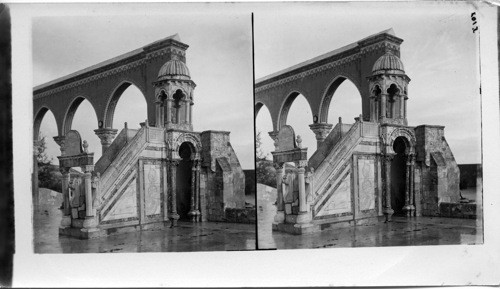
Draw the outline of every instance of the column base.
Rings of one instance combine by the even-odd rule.
[[[403,207],[403,211],[405,212],[406,217],[410,217],[413,216],[413,212],[415,211],[415,207],[412,205],[406,205]]]
[[[284,223],[285,219],[285,215],[284,211],[277,211],[275,216],[274,218],[274,222],[272,222],[277,224],[280,223]]]
[[[177,226],[177,221],[180,217],[177,213],[173,213],[169,215],[169,219],[171,223],[171,227],[173,227]]]
[[[383,213],[385,217],[385,222],[388,223],[386,222],[391,222],[392,220],[392,215],[394,214],[394,210],[393,210],[390,208],[384,208],[383,211]]]
[[[63,215],[61,220],[60,227],[61,228],[63,228],[70,227],[72,223],[72,220],[70,215]]]

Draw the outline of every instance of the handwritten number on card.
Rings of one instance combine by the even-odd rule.
[[[474,12],[471,14],[472,26],[473,24],[472,31],[474,34],[478,29],[477,23],[476,12]]]

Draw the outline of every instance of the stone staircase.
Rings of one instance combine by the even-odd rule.
[[[100,173],[100,178],[96,197],[97,213],[100,215],[112,204],[118,190],[127,183],[127,179],[135,176],[137,162],[141,152],[145,149],[148,144],[146,137],[147,126],[137,130],[123,129],[103,155],[95,165],[95,171]]]
[[[314,188],[312,192],[313,196],[307,199],[313,200],[310,205],[313,212],[313,218],[319,209],[319,208],[324,201],[329,188],[337,183],[341,181],[340,174],[342,174],[348,164],[350,163],[352,154],[356,147],[360,142],[362,138],[361,132],[362,122],[357,122],[352,125],[347,125],[351,127],[345,134],[341,135],[342,126],[346,127],[346,125],[339,123],[326,139],[330,138],[331,143],[321,144],[325,147],[333,145],[333,147],[321,163],[314,163],[309,166],[316,169],[315,170],[313,177]]]

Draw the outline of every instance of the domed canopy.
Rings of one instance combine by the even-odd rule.
[[[404,73],[404,67],[402,61],[395,55],[389,52],[385,52],[387,53],[385,54],[378,59],[375,63],[372,69],[372,74],[384,73],[384,71],[388,70],[392,70],[398,73]]]
[[[165,63],[160,69],[158,75],[158,80],[161,80],[171,78],[179,78],[181,79],[185,78],[190,79],[190,73],[188,68],[185,63],[181,61],[176,59],[172,59]]]

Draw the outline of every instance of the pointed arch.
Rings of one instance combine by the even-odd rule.
[[[116,85],[109,97],[107,103],[106,101],[106,106],[104,114],[104,128],[113,128],[113,121],[115,110],[119,100],[125,91],[131,86],[133,86],[139,90],[144,98],[146,104],[148,103],[144,89],[131,80],[123,80],[117,85]]]
[[[312,115],[314,111],[312,107],[311,102],[307,97],[307,96],[297,90],[295,90],[287,94],[287,96],[284,100],[280,108],[278,116],[278,123],[276,128],[279,132],[279,129],[284,125],[286,125],[288,114],[293,103],[297,97],[297,96],[302,95],[306,100],[309,105],[309,109]]]
[[[40,132],[41,125],[46,113],[50,111],[54,117],[55,119],[55,115],[53,111],[48,106],[44,105],[38,109],[34,116],[34,119],[33,124],[34,122],[33,131],[33,140],[38,140]],[[56,128],[59,133],[60,129],[60,128],[56,118],[55,124],[56,122]]]
[[[336,91],[345,80],[347,80],[353,84],[356,88],[360,96],[361,104],[360,110],[362,110],[363,101],[361,91],[357,82],[353,81],[351,77],[343,75],[339,75],[334,77],[326,87],[323,92],[319,110],[320,114],[318,118],[320,123],[328,123],[328,116],[331,102]]]
[[[62,134],[65,135],[69,130],[70,132],[71,128],[74,116],[78,108],[83,101],[86,100],[89,102],[96,116],[98,115],[97,111],[94,104],[86,97],[82,95],[81,95],[74,97],[70,104],[66,110],[63,121],[63,123],[62,128],[63,126]],[[98,120],[96,118],[96,125],[98,124]]]

